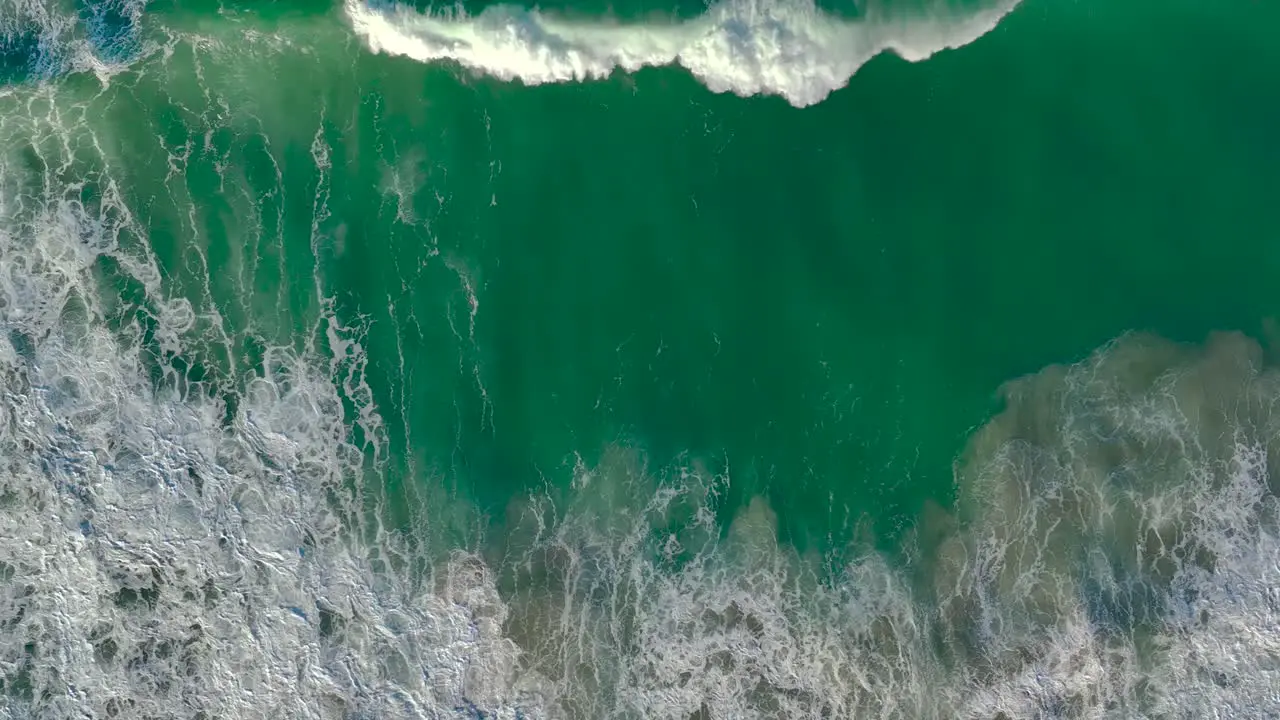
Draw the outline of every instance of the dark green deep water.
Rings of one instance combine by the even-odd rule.
[[[0,124],[5,198],[76,198],[116,244],[84,263],[89,325],[106,327],[132,352],[158,403],[204,396],[227,434],[255,427],[250,388],[264,376],[290,388],[289,357],[319,366],[336,388],[345,437],[320,437],[324,419],[298,419],[292,443],[348,441],[361,452],[339,485],[364,492],[369,508],[426,560],[467,548],[501,571],[500,593],[530,592],[512,558],[539,543],[524,536],[531,501],[553,503],[555,519],[640,516],[658,486],[681,487],[682,468],[718,477],[705,504],[721,534],[758,497],[773,511],[781,544],[825,558],[823,583],[839,588],[849,544],[878,546],[910,576],[934,561],[899,549],[920,522],[950,514],[966,487],[966,442],[1005,407],[1000,386],[1051,365],[1082,362],[1111,340],[1138,331],[1186,344],[1189,358],[1213,331],[1240,331],[1267,346],[1269,319],[1280,315],[1280,45],[1280,5],[1240,0],[1028,0],[973,44],[914,63],[883,53],[821,103],[798,109],[779,97],[711,92],[683,67],[649,68],[594,81],[526,86],[446,63],[371,52],[342,7],[321,2],[105,4],[136,47],[111,73],[48,69],[24,57],[21,20],[0,47]],[[701,14],[702,6],[556,3],[541,8],[592,22],[608,15],[636,24]],[[630,477],[640,491],[581,481],[586,467]],[[193,318],[168,339],[164,306],[186,300]],[[0,317],[11,332],[40,337],[7,302]],[[563,716],[606,717],[599,707],[562,701]],[[97,6],[52,4],[87,27]],[[689,521],[677,512],[644,531],[656,538]],[[121,259],[148,255],[157,273],[152,283]],[[1099,717],[1085,700],[1043,717]],[[1117,442],[1130,456],[1130,470],[1157,446]],[[1121,715],[1170,717],[1132,699]],[[29,207],[7,204],[13,229]],[[10,249],[8,277],[26,267]],[[640,483],[639,461],[659,485]]]
[[[1144,330],[1191,342],[1218,328],[1258,333],[1280,304],[1272,279],[1280,268],[1278,99],[1268,92],[1278,60],[1265,31],[1277,17],[1263,5],[1029,3],[974,46],[915,65],[882,55],[824,104],[798,111],[778,99],[712,95],[679,69],[659,69],[582,85],[536,87],[459,77],[453,68],[367,54],[344,38],[336,14],[285,13],[263,24],[321,46],[304,55],[227,46],[207,58],[247,131],[201,122],[189,51],[179,51],[166,68],[118,82],[110,112],[126,158],[153,155],[154,173],[138,172],[139,196],[152,194],[160,265],[176,286],[202,284],[198,253],[207,252],[212,296],[245,339],[302,343],[318,313],[310,238],[317,179],[310,148],[318,132],[330,150],[326,216],[320,224],[320,277],[343,317],[367,326],[368,380],[385,424],[396,480],[447,483],[491,510],[529,488],[566,482],[575,452],[590,460],[611,443],[637,444],[661,464],[687,452],[734,469],[734,505],[764,493],[804,544],[865,513],[892,523],[916,513],[924,499],[950,501],[953,463],[969,430],[990,416],[999,384],[1052,363],[1075,361],[1122,332]],[[172,148],[196,142],[184,177],[164,183],[156,135]],[[213,165],[228,151],[249,197],[227,197]],[[219,31],[226,19],[175,12],[174,24]],[[197,240],[181,222],[192,203],[197,211]],[[197,141],[213,129],[216,151],[201,153]],[[248,244],[262,222],[269,239]]]

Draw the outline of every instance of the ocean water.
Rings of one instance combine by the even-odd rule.
[[[379,0],[0,0],[0,718],[492,718],[709,720],[747,718],[1263,718],[1280,716],[1280,294],[1279,5],[1249,0],[1052,0],[812,4],[807,0],[437,5]]]

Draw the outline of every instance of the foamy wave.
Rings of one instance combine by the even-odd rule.
[[[533,508],[518,513],[529,527],[544,528],[511,565],[521,592],[508,596],[514,637],[572,717],[731,718],[874,717],[909,719],[1271,717],[1280,712],[1280,603],[1280,512],[1270,457],[1280,446],[1280,419],[1271,415],[1272,399],[1280,395],[1280,374],[1259,371],[1259,346],[1234,334],[1216,338],[1203,350],[1140,337],[1127,338],[1072,369],[1055,368],[1010,385],[1010,407],[976,434],[961,473],[962,517],[933,512],[921,527],[944,538],[933,548],[908,543],[915,578],[869,549],[826,581],[819,561],[777,543],[774,515],[760,499],[741,511],[722,541],[704,504],[726,480],[694,467],[650,476],[639,454],[616,450],[585,475],[584,492],[557,521]],[[683,552],[693,558],[681,565],[662,558]],[[654,533],[674,520],[677,530]]]
[[[406,56],[422,62],[449,60],[497,78],[533,84],[579,81],[607,77],[616,70],[633,72],[645,67],[676,65],[686,68],[714,92],[732,92],[740,96],[779,95],[798,107],[816,104],[846,84],[862,65],[882,52],[891,51],[910,61],[921,61],[940,51],[969,44],[994,28],[1017,4],[1007,0],[985,10],[963,14],[948,11],[916,18],[871,19],[855,22],[834,17],[808,4],[731,0],[715,6],[698,19],[662,24],[625,24],[596,21],[572,21],[541,12],[503,5],[489,7],[475,17],[443,17],[406,10],[384,11],[371,9],[357,0],[347,0],[346,11],[355,30],[375,52]]]
[[[403,537],[366,521],[365,452],[350,442],[354,423],[343,403],[372,413],[345,367],[363,360],[358,335],[329,317],[334,357],[268,348],[261,373],[239,390],[181,378],[176,358],[208,343],[193,334],[193,314],[209,310],[165,295],[156,260],[144,247],[148,229],[130,213],[126,175],[107,173],[109,141],[95,133],[97,117],[43,85],[0,100],[0,299],[0,717],[418,718],[482,712],[489,718],[541,717],[535,696],[526,701],[513,676],[519,649],[501,633],[506,612],[488,569],[466,551],[440,552],[426,577],[405,571],[404,559],[418,560]],[[141,297],[124,302],[107,266],[122,268],[115,281],[141,285]],[[226,394],[233,393],[239,409],[228,413]],[[24,149],[41,162],[22,163]]]
[[[0,0],[0,89],[7,85],[44,80],[66,72],[93,72],[104,80],[121,71],[147,51],[137,31],[148,0],[83,0],[73,5],[45,0]]]

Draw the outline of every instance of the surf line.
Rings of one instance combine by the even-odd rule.
[[[848,83],[858,69],[882,52],[892,52],[911,62],[921,62],[939,52],[966,46],[992,31],[1018,4],[1018,0],[1000,0],[988,9],[963,13],[947,9],[916,16],[892,18],[876,15],[857,20],[843,19],[808,4],[746,0],[726,0],[694,19],[661,23],[623,23],[607,19],[573,20],[510,5],[492,5],[476,15],[425,13],[401,6],[375,10],[360,0],[345,0],[345,11],[355,32],[373,52],[406,57],[422,62],[451,62],[495,78],[532,85],[587,81],[606,78],[616,71],[634,72],[646,67],[681,66],[714,92],[743,96],[776,95],[798,108],[817,104]]]

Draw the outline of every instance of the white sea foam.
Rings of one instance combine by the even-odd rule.
[[[647,480],[643,462],[627,452],[609,454],[584,485],[600,494],[578,500],[557,522],[527,522],[546,529],[514,566],[563,590],[549,595],[533,588],[507,597],[517,641],[560,703],[575,701],[570,717],[723,718],[879,717],[900,719],[1270,717],[1280,713],[1280,536],[1267,447],[1277,435],[1269,401],[1280,391],[1280,376],[1255,373],[1256,344],[1226,336],[1203,352],[1132,337],[1065,374],[1056,368],[1012,386],[1011,408],[978,433],[961,476],[966,520],[952,527],[938,549],[915,556],[931,570],[921,585],[871,551],[846,565],[831,583],[821,580],[819,563],[776,543],[773,513],[758,499],[740,513],[722,542],[702,504],[725,480],[695,470]],[[680,567],[658,560],[668,546],[693,553]],[[674,518],[683,529],[669,536],[651,529]],[[1222,412],[1231,412],[1232,432],[1219,433]]]
[[[72,5],[44,0],[0,0],[0,50],[8,66],[0,71],[0,80],[7,82],[39,81],[68,72],[91,72],[107,83],[111,76],[126,69],[135,58],[153,50],[140,40],[135,28],[144,12],[148,0],[95,0]],[[6,90],[0,82],[0,94]]]
[[[435,717],[476,706],[508,719],[517,707],[538,718],[536,698],[523,702],[510,679],[518,651],[501,633],[505,611],[487,569],[462,550],[448,555],[426,579],[390,569],[388,557],[411,555],[397,536],[365,522],[361,496],[366,454],[349,442],[353,423],[371,427],[365,387],[348,370],[363,351],[351,332],[330,318],[331,357],[300,355],[287,348],[268,349],[261,375],[241,389],[231,420],[217,387],[154,381],[141,322],[145,317],[154,343],[165,351],[192,352],[193,305],[186,299],[165,297],[156,261],[144,248],[122,245],[121,237],[146,238],[148,229],[134,218],[92,125],[99,118],[59,99],[54,87],[36,85],[0,98],[0,479],[0,718],[262,718]],[[120,289],[100,272],[107,256],[145,290],[138,318],[112,331],[107,318],[121,318]],[[343,402],[357,406],[350,418]]]
[[[408,9],[376,10],[357,0],[346,0],[346,11],[355,30],[373,50],[426,62],[446,60],[504,80],[519,80],[529,85],[605,78],[617,70],[633,72],[645,67],[676,65],[686,68],[712,90],[747,96],[760,94],[779,95],[795,106],[815,105],[846,84],[862,65],[882,52],[891,51],[910,61],[923,60],[942,50],[965,46],[990,31],[1016,6],[1015,0],[1005,0],[984,10],[965,13],[946,11],[910,18],[873,17],[858,21],[843,20],[809,5],[774,1],[732,0],[715,5],[697,19],[659,23],[618,23],[601,20],[572,20],[508,5],[491,6],[472,18],[423,14]]]

